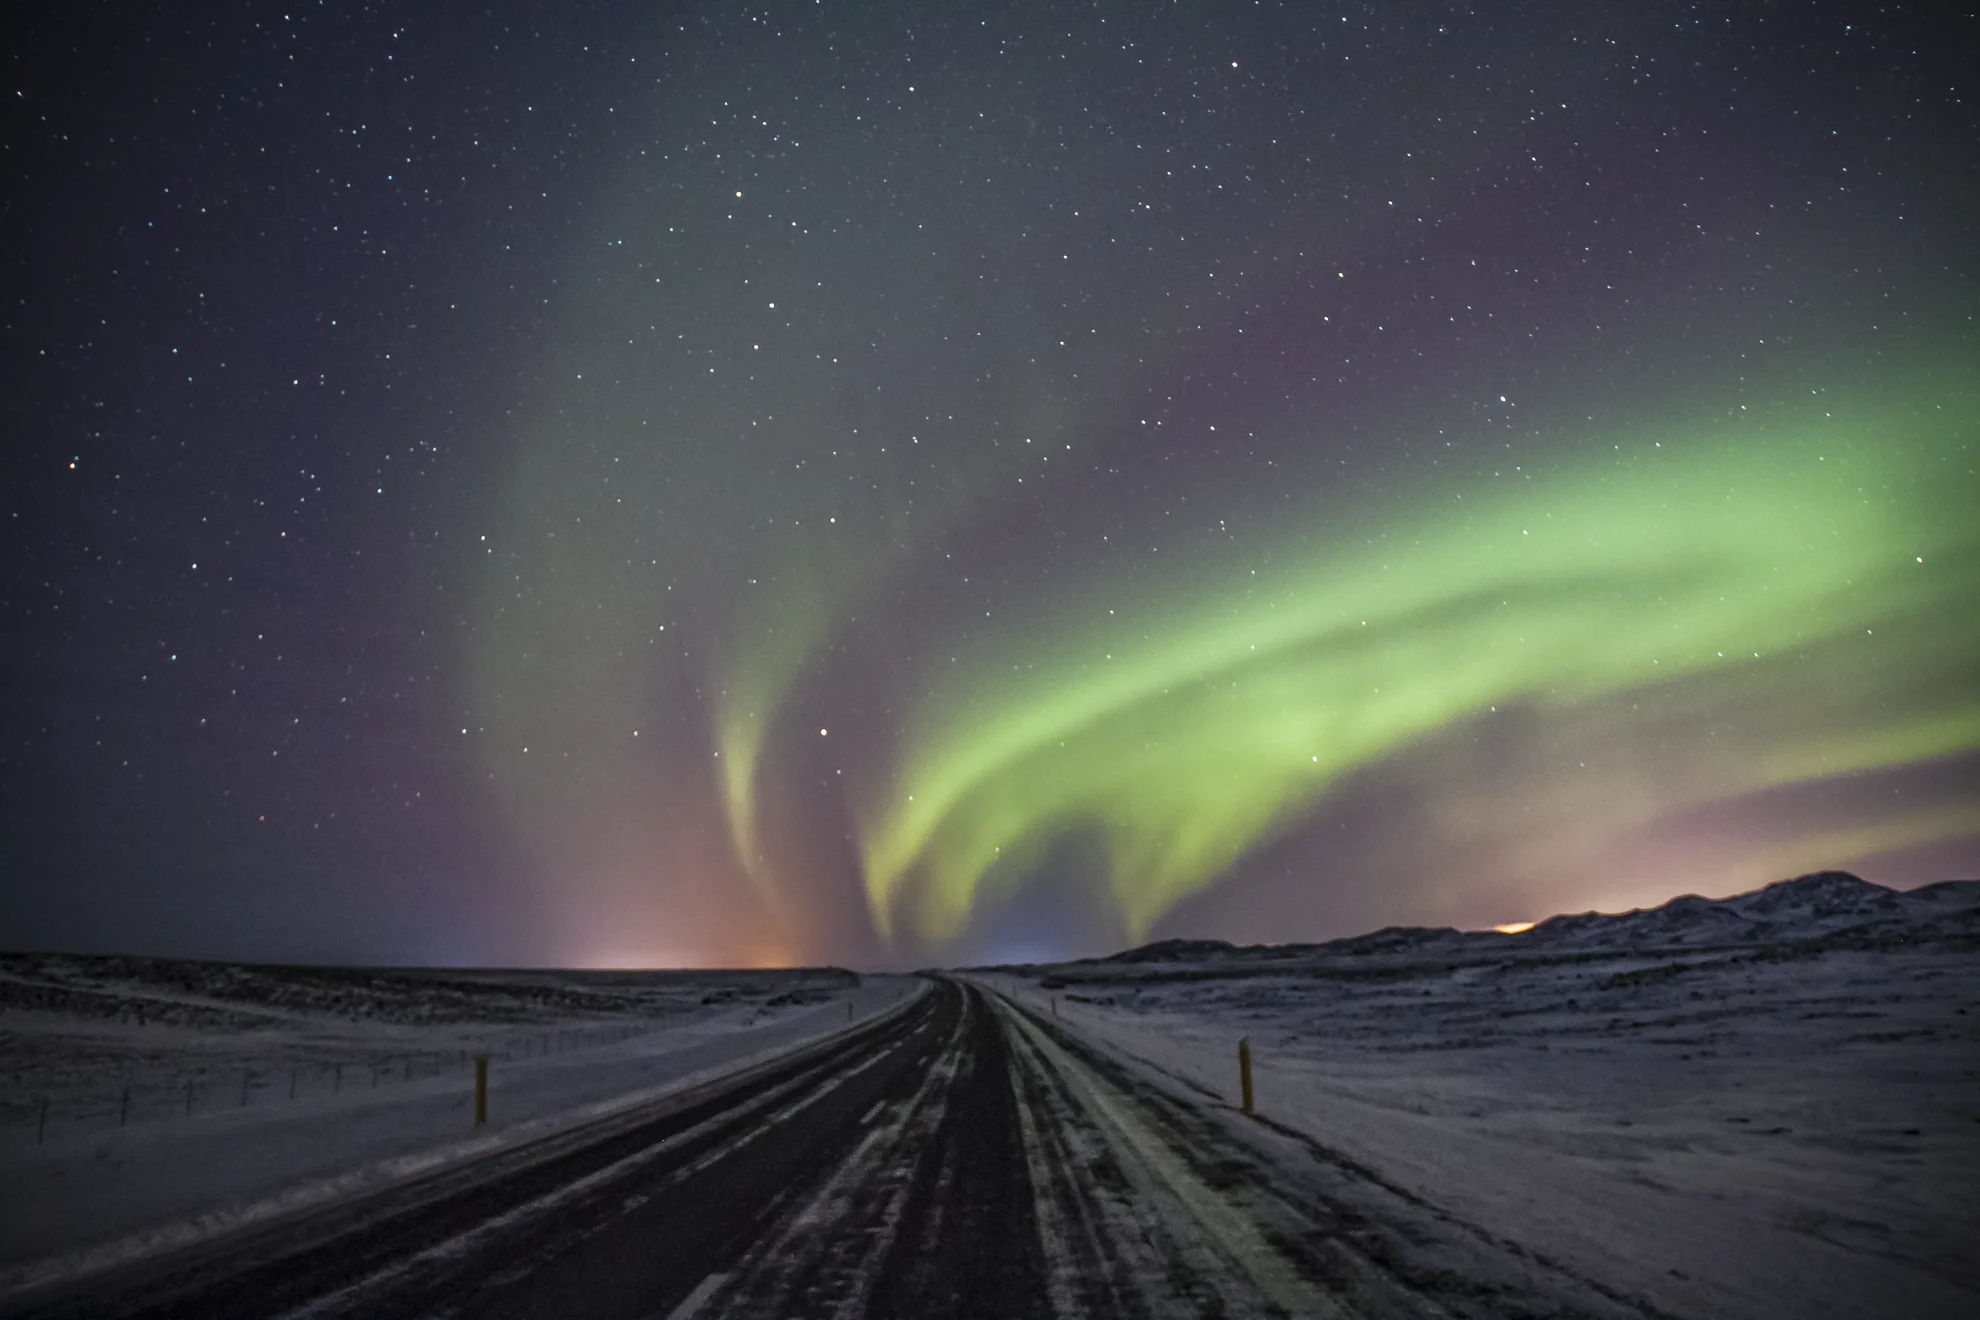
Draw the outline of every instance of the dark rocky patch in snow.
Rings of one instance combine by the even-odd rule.
[[[1200,960],[1221,957],[1238,952],[1236,947],[1223,940],[1174,938],[1155,942],[1108,956],[1096,961],[1130,963],[1158,963]]]

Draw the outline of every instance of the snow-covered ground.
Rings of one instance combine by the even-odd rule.
[[[0,1172],[0,1286],[183,1241],[271,1213],[334,1198],[450,1160],[465,1158],[724,1073],[865,1019],[915,990],[913,978],[820,971],[647,973],[402,971],[248,967],[154,960],[8,955],[0,956]],[[490,1125],[472,1128],[473,1055],[490,1056]]]
[[[1712,1316],[1968,1316],[1980,1313],[1980,882],[1899,893],[1825,873],[1720,902],[1686,898],[1644,913],[1558,917],[1522,934],[1394,929],[1326,945],[1241,949],[1211,942],[1169,942],[1095,961],[978,973],[1042,1019],[1008,1021],[1024,1097],[1069,1100],[1027,1111],[1026,1151],[1060,1109],[1050,1140],[1129,1146],[1182,1209],[1156,1220],[1216,1223],[1220,1196],[1264,1206],[1257,1187],[1281,1189],[1396,1280],[1426,1295],[1522,1296],[1593,1299],[1571,1311]],[[10,956],[0,959],[0,1292],[471,1158],[775,1055],[886,1009],[923,982],[829,971],[673,974],[389,972]],[[471,1128],[472,1054],[492,1057],[492,1126]],[[1238,1037],[1252,1044],[1259,1118],[1236,1112]],[[1203,1160],[1171,1179],[1157,1124]],[[1082,1199],[1038,1194],[1040,1222]],[[1124,1224],[1153,1213],[1139,1202],[1114,1206]],[[1162,1119],[1176,1096],[1190,1123]]]
[[[1727,1316],[1971,1316],[1980,1308],[1980,1022],[1980,883],[1964,882],[1901,894],[1830,873],[1717,903],[1692,898],[1636,914],[1560,917],[1521,935],[1397,929],[1327,945],[1240,950],[1211,942],[1170,942],[1106,959],[1042,968],[994,969],[986,979],[1073,1028],[1228,1106],[1237,1101],[1237,1039],[1252,1043],[1258,1111],[1395,1189],[1577,1274],[1677,1314]],[[1221,1107],[1234,1131],[1259,1128]]]

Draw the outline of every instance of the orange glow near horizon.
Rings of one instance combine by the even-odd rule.
[[[732,966],[740,969],[757,970],[767,970],[796,967],[804,964],[793,947],[780,941],[766,941],[750,946]]]
[[[1500,934],[1513,935],[1520,934],[1532,929],[1536,923],[1530,921],[1506,923],[1494,926],[1492,930]]]
[[[675,970],[704,966],[699,960],[686,959],[669,952],[636,950],[621,947],[602,949],[573,957],[569,964],[572,969],[590,971],[636,971]]]
[[[567,966],[575,970],[604,971],[771,970],[813,965],[802,960],[799,949],[786,940],[760,937],[711,950],[690,951],[676,947],[644,946],[629,942],[597,945],[571,952]]]

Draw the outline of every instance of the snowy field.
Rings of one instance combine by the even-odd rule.
[[[1252,1197],[1246,1178],[1310,1206],[1379,1271],[1458,1297],[1468,1288],[1582,1300],[1571,1312],[1743,1317],[1980,1315],[1980,882],[1899,893],[1827,873],[1726,900],[1683,899],[1642,913],[1557,917],[1519,935],[1398,928],[1325,945],[1251,948],[1182,940],[1070,965],[982,969],[971,978],[1032,1008],[1036,1023],[1001,1007],[1030,1096],[1055,1092],[1039,1078],[1110,1078],[1106,1114],[1161,1113],[1147,1089],[1184,1101],[1187,1149],[1207,1154],[1202,1195]],[[780,1054],[889,1009],[926,982],[837,971],[674,973],[383,971],[14,955],[0,960],[0,1294],[468,1160]],[[471,1126],[472,1057],[491,1058],[491,1126]],[[1238,1038],[1253,1049],[1258,1117],[1237,1112]],[[1074,1105],[1051,1140],[1085,1140]],[[1078,1201],[1037,1192],[1035,1214]],[[1081,1039],[1103,1060],[1068,1063]]]
[[[258,967],[160,960],[0,954],[0,1184],[0,1285],[191,1239],[260,1216],[340,1196],[453,1159],[465,1158],[748,1064],[873,1015],[914,990],[913,978],[816,971],[651,973],[450,971]],[[474,1055],[490,1056],[490,1127],[472,1128]]]
[[[1211,942],[1170,942],[1106,959],[1041,968],[992,969],[984,978],[1084,1036],[1129,1056],[1269,1142],[1294,1133],[1408,1198],[1558,1265],[1676,1314],[1726,1316],[1973,1316],[1980,1308],[1980,1030],[1980,883],[1960,882],[1902,894],[1829,873],[1718,902],[1689,898],[1637,914],[1560,917],[1519,935],[1397,929],[1326,945],[1239,949]],[[1250,1038],[1260,1125],[1236,1117],[1238,1037]]]

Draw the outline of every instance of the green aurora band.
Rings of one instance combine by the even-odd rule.
[[[1564,707],[1679,690],[1686,680],[1717,677],[1756,698],[1762,753],[1744,768],[1746,788],[1915,761],[1980,748],[1980,694],[1957,678],[1980,652],[1973,394],[1947,391],[1944,380],[1906,404],[1872,405],[1667,434],[1548,478],[1439,490],[1361,532],[1287,537],[1269,572],[1234,566],[1200,575],[1126,635],[1070,627],[1036,651],[1015,642],[932,685],[905,735],[898,771],[860,814],[865,878],[873,918],[889,939],[946,942],[1018,883],[1057,838],[1081,829],[1101,840],[1109,896],[1134,936],[1294,821],[1341,778],[1447,726],[1509,703]],[[1850,644],[1882,633],[1905,652],[1895,668],[1953,674],[1952,693],[1905,713],[1871,690],[1858,691],[1859,719],[1831,711],[1817,733],[1794,710],[1810,670],[1855,665],[1872,689],[1893,671],[1850,658]],[[1921,816],[1910,835],[1956,836],[1980,829],[1980,807]],[[1104,617],[1098,588],[1076,614]]]
[[[599,99],[527,370],[504,406],[508,464],[471,530],[458,744],[556,958],[646,964],[940,958],[1019,948],[1090,951],[1162,924],[1237,937],[1344,932],[1353,921],[1492,922],[1866,861],[1872,877],[1936,875],[1980,847],[1980,805],[1963,800],[1980,752],[1980,489],[1967,190],[1952,121],[1851,117],[1856,66],[1769,74],[1771,91],[1716,110],[1677,93],[1749,77],[1746,57],[1648,9],[1327,21],[1323,38],[1300,8],[1256,15],[1258,61],[1202,57],[1210,9],[1069,10],[1041,28],[1020,12],[804,7],[776,23],[659,21]]]

